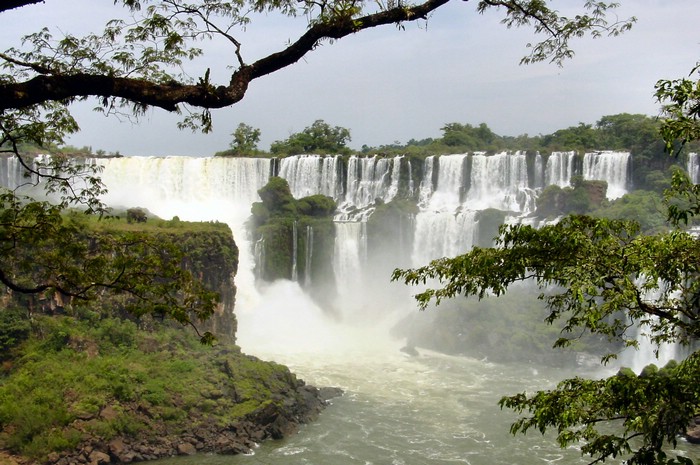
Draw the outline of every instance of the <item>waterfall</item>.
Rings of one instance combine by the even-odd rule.
[[[466,154],[460,155],[444,155],[439,157],[437,185],[431,195],[426,210],[439,211],[443,212],[448,211],[454,212],[461,204],[461,199],[464,190],[465,166]]]
[[[265,272],[264,266],[265,262],[265,242],[263,237],[262,237],[256,241],[254,245],[254,250],[255,278],[261,280],[264,278]]]
[[[299,198],[317,194],[325,195],[338,200],[342,193],[340,186],[338,168],[339,156],[301,155],[285,157],[281,159],[278,176],[286,179],[295,198]]]
[[[104,167],[102,179],[109,189],[105,199],[110,205],[143,206],[155,211],[167,210],[161,216],[168,218],[182,213],[172,209],[168,204],[173,201],[190,205],[196,205],[203,201],[210,202],[233,203],[238,213],[247,218],[250,212],[250,204],[260,200],[257,191],[265,185],[269,179],[270,159],[216,157],[214,158],[167,157],[123,157],[119,158],[97,159],[96,162]],[[208,220],[221,215],[208,207],[204,211],[192,212],[194,216],[202,216]]]
[[[692,153],[688,154],[687,169],[690,179],[693,184],[700,184],[700,156],[696,153]]]
[[[622,364],[629,367],[638,374],[644,367],[650,364],[654,364],[658,366],[663,366],[671,360],[679,360],[688,355],[678,343],[663,343],[659,345],[652,342],[649,332],[654,332],[652,328],[660,322],[657,316],[649,315],[647,321],[631,321],[633,334],[632,338],[637,342],[637,348],[631,347],[622,352],[621,359]],[[657,288],[650,290],[643,290],[642,299],[649,304],[654,305],[671,306],[679,294],[662,281],[658,281]],[[637,288],[642,289],[646,280],[642,275],[636,279],[635,284]]]
[[[440,156],[437,165],[437,185],[433,187],[435,164],[434,157],[426,157],[424,175],[420,188],[420,211],[415,218],[414,240],[411,261],[414,265],[423,265],[433,259],[445,256],[452,256],[470,250],[474,237],[474,211],[462,211],[462,201],[465,187],[467,154]]]
[[[621,361],[622,365],[627,366],[637,373],[640,373],[646,365],[653,364],[662,367],[671,360],[682,360],[686,355],[679,344],[669,343],[664,343],[659,346],[652,343],[648,331],[648,326],[636,323],[633,328],[634,333],[633,337],[637,343],[638,347],[636,349],[630,348],[624,351],[621,357]],[[652,321],[658,320],[656,316],[652,316]]]
[[[552,152],[547,160],[545,168],[545,185],[556,185],[560,187],[566,187],[570,186],[570,181],[573,174],[575,151],[571,151],[567,152]]]
[[[334,198],[340,205],[334,228],[335,239],[329,238],[327,265],[335,277],[341,300],[354,301],[360,297],[368,281],[366,265],[374,257],[368,257],[367,240],[368,219],[376,209],[376,199],[385,203],[414,190],[418,213],[400,213],[394,228],[386,229],[384,243],[393,242],[386,258],[389,262],[398,255],[397,263],[408,266],[418,266],[443,256],[454,256],[468,251],[478,239],[477,215],[480,210],[494,208],[507,211],[508,221],[519,222],[534,209],[537,188],[549,184],[566,185],[575,172],[573,152],[556,152],[550,155],[545,167],[541,156],[530,157],[530,180],[528,174],[528,158],[524,152],[503,152],[488,156],[484,153],[429,156],[424,159],[422,178],[413,184],[413,167],[408,157],[352,156],[346,159],[338,156],[298,155],[280,159],[167,157],[127,157],[87,160],[104,168],[102,178],[110,192],[103,199],[111,206],[141,206],[166,219],[178,215],[182,220],[224,221],[230,224],[240,249],[239,286],[239,303],[243,302],[248,288],[255,299],[253,268],[255,252],[259,258],[270,244],[250,242],[245,223],[250,216],[251,203],[260,201],[257,191],[268,182],[270,175],[277,174],[287,180],[294,197],[322,194]],[[602,152],[586,154],[582,173],[588,179],[606,179],[609,184],[609,198],[624,190],[629,153]],[[292,278],[307,286],[311,284],[314,232],[310,226],[300,232],[296,223],[292,232]],[[25,180],[22,168],[13,157],[0,157],[0,183],[14,188]],[[689,156],[689,172],[698,162],[697,155]],[[303,276],[299,276],[299,260],[304,260]],[[324,249],[317,236],[317,252]],[[375,277],[379,281],[387,278],[383,275]]]
[[[391,201],[398,191],[398,169],[391,169],[395,165],[399,165],[400,157],[390,159],[376,156],[372,157],[365,157],[351,156],[348,162],[346,193],[344,201],[344,207],[365,208],[371,205],[378,198],[385,202]],[[394,187],[394,177],[397,181]],[[396,171],[396,176],[392,173]]]
[[[311,276],[313,253],[313,228],[310,224],[306,226],[305,257],[305,266],[304,270],[305,276],[304,283],[307,287],[311,285]]]
[[[298,222],[293,220],[292,241],[292,258],[291,281],[298,281],[297,266],[298,242]]]
[[[217,157],[213,158],[172,157],[124,157],[120,158],[96,159],[95,162],[103,167],[102,179],[109,191],[103,198],[108,205],[125,207],[140,206],[163,218],[169,219],[175,216],[188,221],[222,221],[230,225],[239,249],[239,267],[236,279],[238,290],[236,308],[240,309],[253,307],[259,299],[255,284],[253,246],[249,241],[245,223],[250,216],[251,203],[260,201],[257,191],[267,183],[271,168],[271,159]],[[264,254],[265,243],[257,244],[258,253]]]
[[[627,193],[627,170],[630,152],[620,152],[604,151],[602,152],[588,153],[584,154],[583,165],[583,177],[587,180],[603,180],[608,182],[607,198],[612,200],[620,197]]]
[[[366,235],[363,235],[363,222],[335,222],[336,235],[334,248],[333,269],[338,285],[338,306],[345,310],[350,309],[352,313],[364,305],[362,297],[364,267],[366,250]]]
[[[466,252],[472,248],[477,228],[475,220],[476,212],[468,210],[456,213],[450,212],[438,212],[424,211],[417,214],[415,220],[415,233],[413,249],[411,257],[412,265],[417,266],[424,265],[434,259],[442,257],[452,257]]]
[[[391,161],[391,171],[390,184],[386,192],[386,197],[381,200],[385,201],[389,201],[396,197],[398,193],[399,189],[401,166],[401,160],[404,158],[401,156],[396,156]]]
[[[426,207],[433,193],[433,173],[436,156],[428,156],[424,161],[424,170],[423,177],[419,186],[419,194],[418,205],[422,208]]]
[[[9,189],[15,189],[22,185],[32,182],[32,178],[25,176],[26,171],[17,158],[13,156],[0,156],[0,182],[3,187],[7,187]]]
[[[512,154],[504,152],[490,156],[482,154],[476,154],[472,156],[471,187],[468,191],[466,205],[471,209],[480,210],[492,208],[526,214],[534,210],[533,196],[528,193],[529,189],[527,169],[527,159],[525,153],[519,151]]]
[[[532,185],[533,188],[538,189],[545,187],[546,183],[544,175],[544,170],[543,166],[542,157],[539,151],[535,156],[534,179]]]

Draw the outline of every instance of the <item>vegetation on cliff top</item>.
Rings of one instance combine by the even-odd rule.
[[[334,242],[333,215],[336,209],[336,203],[332,198],[322,195],[312,195],[298,199],[294,198],[285,179],[278,177],[271,177],[268,183],[258,191],[262,201],[254,203],[251,209],[254,234],[259,243],[258,274],[265,280],[292,279],[295,273],[299,276],[308,276],[311,281],[317,284],[316,289],[324,293],[333,294],[329,289],[334,289],[333,275],[331,267]],[[293,269],[294,262],[298,266]],[[294,234],[296,229],[296,243]]]
[[[1,314],[13,324],[0,326],[0,341],[4,341],[0,379],[0,448],[34,459],[43,460],[51,453],[76,453],[87,444],[103,444],[117,437],[140,444],[157,443],[167,436],[176,436],[202,428],[216,430],[230,428],[270,404],[280,404],[298,383],[286,367],[243,355],[237,347],[219,343],[214,347],[201,345],[196,337],[180,328],[159,326],[151,331],[140,330],[134,322],[112,316],[110,309],[91,306],[75,308],[67,314],[57,316],[35,315],[30,319],[25,310],[7,309]]]

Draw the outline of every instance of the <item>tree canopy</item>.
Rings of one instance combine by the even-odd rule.
[[[350,132],[348,129],[338,126],[334,127],[322,120],[317,120],[311,126],[307,127],[301,132],[293,134],[284,141],[276,141],[271,146],[271,152],[274,154],[283,154],[287,155],[320,153],[325,154],[348,153],[347,143],[351,140]]]

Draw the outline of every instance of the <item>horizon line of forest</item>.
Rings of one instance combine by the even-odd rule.
[[[353,150],[347,144],[352,140],[350,129],[331,125],[320,119],[298,133],[291,134],[286,140],[273,142],[268,151],[258,148],[261,130],[240,122],[234,132],[228,149],[216,152],[213,156],[246,157],[283,157],[303,154],[342,155],[401,155],[424,156],[482,151],[488,153],[513,150],[547,153],[562,151],[577,151],[624,150],[638,156],[653,158],[664,153],[664,143],[660,133],[662,120],[642,114],[620,113],[601,117],[595,124],[580,123],[576,126],[560,129],[550,134],[504,136],[494,133],[485,122],[476,125],[457,123],[447,123],[441,128],[442,136],[437,138],[411,139],[404,144],[398,141],[378,146],[369,146],[363,143],[361,150]],[[50,147],[52,151],[72,156],[95,156],[100,157],[123,156],[119,151],[109,153],[100,149],[95,150],[90,146],[77,147],[70,145]],[[700,143],[694,141],[678,148],[679,154],[700,150]],[[25,144],[20,150],[25,153],[46,153],[45,149]]]

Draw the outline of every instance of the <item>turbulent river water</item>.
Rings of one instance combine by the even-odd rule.
[[[517,417],[513,412],[500,409],[497,404],[500,396],[552,387],[560,380],[573,375],[592,376],[609,376],[610,371],[551,368],[526,364],[501,364],[465,357],[450,356],[419,349],[419,356],[409,356],[399,351],[403,343],[388,336],[387,323],[375,325],[346,325],[325,317],[311,302],[302,297],[295,283],[278,282],[266,290],[264,301],[254,310],[240,315],[239,341],[245,352],[286,364],[305,381],[318,386],[339,386],[346,392],[342,397],[334,399],[316,422],[305,426],[295,435],[283,440],[264,442],[251,455],[229,456],[201,455],[160,460],[157,465],[208,465],[283,464],[378,465],[463,464],[482,465],[585,464],[589,463],[576,446],[563,450],[557,446],[553,435],[534,431],[525,436],[509,435],[509,425]],[[681,442],[677,452],[698,460],[700,452]]]

